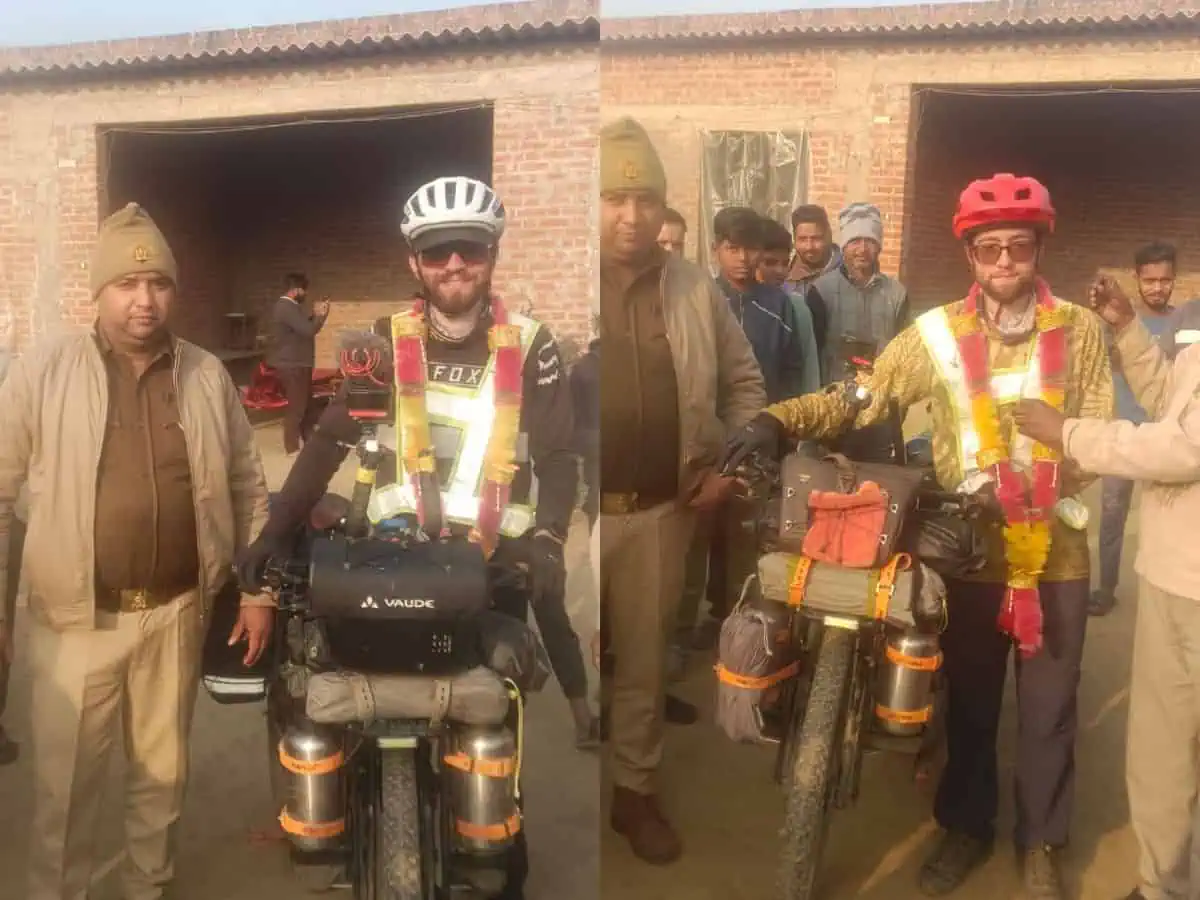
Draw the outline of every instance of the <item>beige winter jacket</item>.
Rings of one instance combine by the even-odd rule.
[[[1126,378],[1139,404],[1147,411],[1153,421],[1139,426],[1127,421],[1068,420],[1064,428],[1065,453],[1090,473],[1141,481],[1143,485],[1139,549],[1136,564],[1137,573],[1162,591],[1200,601],[1200,547],[1195,540],[1195,530],[1200,521],[1200,345],[1184,349],[1172,364],[1144,326],[1137,321],[1126,328],[1115,340],[1115,363]]]
[[[686,484],[694,473],[717,464],[729,434],[745,425],[766,406],[767,401],[762,374],[747,338],[713,279],[697,265],[670,255],[663,267],[661,285],[664,315],[677,377],[680,417],[682,483]]]
[[[84,630],[94,628],[95,600],[94,582],[96,475],[105,433],[108,398],[106,369],[92,333],[63,336],[22,356],[11,365],[0,389],[0,585],[6,581],[9,525],[22,484],[28,488],[29,506],[23,570],[32,615],[56,630]],[[207,607],[230,576],[235,553],[256,536],[266,520],[268,492],[252,430],[227,371],[214,355],[180,339],[176,343],[174,379],[191,468],[197,520],[202,593]],[[270,599],[246,598],[242,603],[268,605]]]

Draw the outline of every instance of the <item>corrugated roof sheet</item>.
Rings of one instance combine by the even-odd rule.
[[[1108,32],[1200,23],[1200,3],[1195,0],[988,0],[977,2],[862,8],[815,9],[735,15],[674,16],[605,20],[600,31],[605,43],[732,40],[752,38],[822,37],[877,37],[910,38],[1040,32],[1104,31]]]
[[[157,37],[40,47],[0,48],[0,81],[27,77],[189,67],[261,61],[374,55],[456,48],[474,45],[496,45],[597,38],[599,33],[599,0],[532,0],[411,14],[195,33]]]

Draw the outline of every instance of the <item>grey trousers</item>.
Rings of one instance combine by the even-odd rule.
[[[1196,750],[1200,737],[1200,601],[1166,593],[1141,579],[1138,599],[1127,739],[1127,784],[1132,826],[1140,848],[1139,887],[1145,900],[1200,900],[1200,807],[1200,765]]]

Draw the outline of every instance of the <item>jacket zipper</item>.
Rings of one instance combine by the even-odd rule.
[[[679,409],[680,423],[680,445],[677,458],[681,481],[689,460],[688,454],[689,438],[683,434],[683,421],[686,398],[691,393],[679,389],[685,383],[684,376],[688,373],[681,373],[677,360],[671,334],[671,321],[669,315],[666,286],[667,286],[667,270],[668,264],[664,263],[660,274],[659,285],[659,296],[662,306],[664,322],[664,334],[668,344],[676,374],[677,390],[677,405]]]
[[[102,355],[98,347],[89,348],[99,356],[100,363],[99,376],[101,399],[98,423],[99,438],[96,442],[93,471],[93,491],[89,505],[91,523],[88,531],[91,551],[90,556],[91,566],[89,575],[91,586],[91,604],[92,618],[94,622],[98,607],[96,594],[97,582],[96,576],[97,566],[96,541],[96,501],[99,491],[99,477],[104,449],[109,411],[111,403],[109,387],[109,374]],[[97,421],[93,419],[93,427],[96,428]]]
[[[172,379],[177,408],[193,485],[193,516],[196,524],[198,573],[198,586],[200,593],[200,619],[202,625],[207,617],[207,600],[208,596],[203,549],[201,545],[202,532],[196,490],[197,481],[193,461],[192,445],[189,439],[189,430],[185,421],[185,406],[182,395],[179,376],[184,345],[177,341],[173,360]]]

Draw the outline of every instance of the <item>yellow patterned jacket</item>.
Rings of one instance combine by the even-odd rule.
[[[872,394],[871,404],[859,412],[851,427],[851,410],[841,392],[810,394],[769,406],[767,412],[779,419],[791,434],[808,439],[827,440],[852,427],[865,427],[885,417],[890,401],[896,401],[902,410],[930,400],[933,450],[937,477],[944,490],[954,490],[965,478],[958,451],[959,420],[950,387],[945,383],[917,324],[912,325],[889,343],[876,361],[873,374],[860,378]],[[1070,418],[1111,419],[1113,407],[1112,373],[1101,320],[1087,308],[1056,299],[1067,316],[1069,356],[1065,413]],[[1076,531],[1054,519],[1051,551],[1043,579],[1050,582],[1086,578],[1090,572],[1086,531]],[[993,376],[1027,371],[1035,343],[1032,337],[1021,343],[1004,343],[992,327],[985,322],[989,345],[989,359]],[[1004,546],[1000,526],[988,530],[989,564],[975,579],[992,583],[1005,581]],[[1077,495],[1091,479],[1067,463],[1063,470],[1062,497]],[[1015,435],[1012,414],[1015,402],[997,398],[1002,428],[1011,443]],[[963,299],[944,307],[949,318],[963,314]]]

